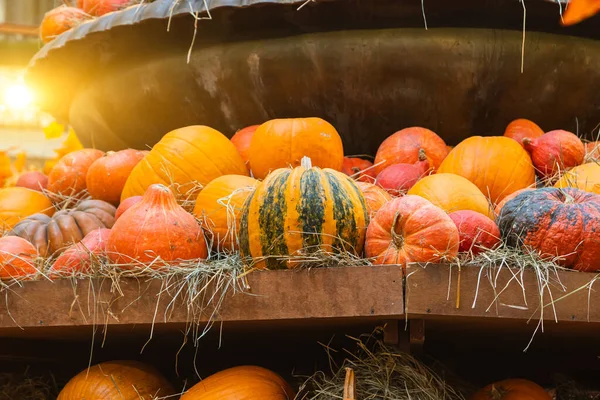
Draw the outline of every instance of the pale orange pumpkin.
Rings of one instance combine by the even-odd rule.
[[[471,182],[462,176],[446,173],[440,173],[427,176],[418,181],[408,192],[408,194],[420,196],[428,200],[448,213],[463,210],[472,210],[494,219],[493,209],[488,200],[478,188]]]
[[[231,138],[231,141],[237,149],[247,166],[250,171],[251,169],[249,162],[250,144],[255,132],[259,125],[252,125],[237,131]]]
[[[55,209],[51,202],[45,195],[38,191],[22,187],[9,187],[0,189],[0,232],[12,229],[20,221],[36,213],[43,213],[50,216],[54,215]]]
[[[464,140],[454,148],[440,166],[438,173],[451,173],[462,176],[476,185],[484,195],[488,197],[493,204],[497,204],[506,196],[517,190],[535,185],[535,171],[530,157],[523,147],[514,140],[507,137],[488,137],[474,136]]]
[[[600,194],[600,165],[595,162],[591,162],[577,166],[565,172],[562,176],[556,183],[554,186],[558,188],[573,187],[589,192]]]
[[[189,389],[181,398],[181,400],[240,400],[244,399],[277,400],[291,400],[295,398],[295,394],[292,388],[282,377],[275,373],[262,367],[254,366],[238,366],[221,371],[204,379]]]
[[[48,175],[48,184],[47,188],[49,192],[60,195],[79,198],[87,191],[86,178],[88,170],[94,161],[104,156],[104,152],[99,150],[86,148],[81,150],[75,151],[68,154],[63,157],[57,162]]]
[[[485,387],[473,395],[469,400],[551,400],[551,396],[540,386],[533,382],[523,379],[509,379],[491,384]]]
[[[379,209],[386,203],[392,199],[392,196],[385,190],[377,185],[365,182],[356,182],[356,184],[362,192],[368,209],[370,218],[373,218]]]
[[[154,184],[162,184],[171,188],[177,199],[192,199],[196,197],[201,187],[219,176],[230,174],[248,175],[248,171],[242,158],[230,140],[221,133],[207,126],[189,126],[167,133],[133,169],[126,183],[121,196],[121,202],[129,197],[144,194],[147,188]]]
[[[237,236],[240,224],[240,213],[247,197],[251,195],[259,181],[246,176],[236,175],[224,175],[212,181],[204,187],[197,197],[193,213],[199,220],[212,246],[215,251],[232,251],[239,247]]]
[[[323,168],[330,168],[338,171],[342,170],[344,156],[342,140],[339,134],[331,124],[320,118],[296,118],[294,119],[276,119],[268,121],[258,127],[255,132],[251,142],[249,159],[253,174],[257,179],[264,179],[269,172],[279,168],[296,167],[300,166],[303,156],[310,157],[313,166]]]
[[[166,378],[159,373],[155,368],[137,361],[125,360],[123,361],[113,361],[100,363],[82,371],[70,380],[61,391],[57,400],[105,399],[142,400],[152,400],[158,398],[171,398],[176,392]]]
[[[26,280],[33,279],[38,272],[35,263],[38,253],[33,245],[26,240],[15,236],[5,236],[0,238],[0,280]]]

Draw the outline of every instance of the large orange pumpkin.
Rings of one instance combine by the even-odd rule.
[[[534,139],[543,135],[544,131],[535,123],[527,119],[516,119],[511,122],[507,127],[503,135],[510,138],[514,140],[518,143],[522,145],[523,139],[527,138],[530,139]]]
[[[577,166],[565,172],[562,176],[556,183],[554,186],[558,188],[573,187],[589,192],[600,194],[600,166],[597,162],[592,162]]]
[[[86,181],[88,192],[93,198],[105,201],[117,206],[119,205],[122,192],[126,182],[132,170],[149,152],[131,149],[127,149],[116,152],[109,152],[103,157],[99,158],[92,163],[87,172]]]
[[[20,221],[36,213],[43,213],[50,217],[54,214],[55,209],[50,201],[45,195],[38,191],[22,187],[10,187],[1,189],[0,190],[0,232],[12,229]]]
[[[275,373],[262,367],[254,366],[240,366],[227,369],[210,376],[195,385],[181,397],[181,400],[291,400],[295,398],[295,394],[292,388],[282,377]]]
[[[77,26],[87,20],[91,18],[88,14],[78,8],[65,6],[59,6],[45,14],[40,27],[40,37],[43,43],[47,43],[51,41],[61,34]]]
[[[379,209],[386,203],[392,199],[392,196],[386,191],[382,188],[374,184],[369,183],[365,182],[356,182],[356,184],[362,192],[369,212],[370,218],[373,218]]]
[[[33,278],[38,272],[35,264],[38,254],[34,246],[26,240],[15,236],[5,236],[0,238],[0,280],[6,280],[17,279],[17,280]]]
[[[365,253],[367,257],[374,258],[374,264],[399,264],[403,266],[412,262],[438,262],[444,260],[451,260],[457,256],[459,247],[459,233],[455,224],[445,212],[422,197],[409,195],[400,198],[396,198],[388,202],[378,211],[367,230],[365,245]]]
[[[193,216],[178,205],[170,189],[162,184],[154,184],[149,187],[141,201],[135,204],[117,220],[111,230],[106,247],[108,258],[114,263],[125,269],[135,268],[141,263],[149,263],[160,257],[161,261],[170,262],[197,259],[205,259],[207,255],[207,248],[202,230]],[[162,268],[161,264],[155,264],[155,268]]]
[[[487,137],[475,136],[466,139],[456,146],[442,163],[438,172],[443,173],[451,173],[463,176],[477,186],[483,194],[487,196],[494,205],[505,197],[515,191],[535,184],[535,171],[529,156],[522,146],[515,141],[507,137]]]
[[[206,185],[215,178],[227,174],[248,175],[248,171],[235,146],[221,133],[207,126],[190,126],[175,130],[166,134],[152,149],[146,157],[134,167],[126,183],[121,196],[121,200],[137,195],[143,195],[150,185],[159,183],[170,187],[178,199],[191,199],[196,197],[202,185]]]
[[[533,382],[523,379],[508,379],[488,385],[473,395],[469,400],[551,400],[551,396],[540,386]]]
[[[100,363],[82,371],[74,377],[67,383],[58,396],[58,400],[80,400],[84,399],[107,400],[152,400],[158,398],[171,398],[176,392],[168,381],[154,367],[135,361],[127,360],[123,361],[113,361]]]
[[[448,154],[448,148],[443,140],[434,132],[428,129],[419,127],[411,127],[400,130],[387,138],[381,143],[375,158],[375,172],[378,176],[385,168],[394,164],[414,164],[420,161],[423,153],[424,153],[429,165],[433,170],[437,169]]]
[[[303,156],[309,157],[315,167],[330,168],[338,171],[342,170],[344,156],[342,140],[335,128],[328,122],[320,118],[297,118],[293,119],[276,119],[268,121],[258,127],[253,136],[250,148],[250,163],[254,177],[264,179],[269,172],[281,168],[296,167],[300,166]]]
[[[215,251],[231,251],[239,248],[238,237],[240,222],[240,213],[246,200],[252,193],[259,182],[251,177],[236,175],[224,175],[210,182],[198,195],[193,213],[200,220],[201,225],[208,237],[209,242]]]
[[[462,176],[446,173],[439,173],[427,176],[418,181],[408,192],[408,194],[421,196],[448,213],[463,210],[470,210],[475,211],[494,219],[493,209],[490,205],[488,200],[474,184]]]
[[[238,131],[231,137],[231,141],[237,149],[247,166],[250,171],[251,167],[249,163],[249,157],[251,141],[257,128],[260,126],[258,125],[253,125],[242,129]]]
[[[52,193],[58,194],[62,196],[77,197],[81,197],[87,189],[86,178],[88,170],[94,161],[105,155],[103,151],[88,148],[72,152],[61,158],[52,169],[48,176],[48,184],[47,189]]]

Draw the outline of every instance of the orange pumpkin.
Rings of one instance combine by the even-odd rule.
[[[516,141],[506,137],[487,137],[475,136],[466,139],[456,146],[442,163],[438,172],[443,173],[453,173],[464,177],[476,185],[484,195],[488,197],[493,204],[497,204],[506,196],[517,190],[535,185],[535,171],[530,158],[526,151]]]
[[[343,165],[341,172],[342,172],[351,177],[357,181],[373,183],[376,177],[373,166],[373,163],[367,160],[361,158],[355,157],[344,157]]]
[[[81,197],[87,189],[86,178],[88,170],[94,161],[104,156],[104,152],[94,149],[82,149],[68,154],[61,158],[52,169],[48,176],[48,186],[47,188],[49,192],[63,196],[76,197]]]
[[[368,226],[365,244],[365,253],[368,258],[374,258],[374,264],[398,264],[404,266],[412,262],[436,262],[453,259],[457,256],[459,247],[459,235],[456,225],[444,211],[422,197],[409,195],[399,198],[395,198],[384,205],[377,213]]]
[[[558,180],[554,186],[558,188],[573,187],[589,192],[600,194],[600,165],[595,162],[591,162],[573,168],[564,173],[562,177]]]
[[[356,184],[362,192],[368,209],[370,218],[373,218],[379,209],[386,203],[392,199],[392,196],[386,191],[380,187],[370,183],[364,182],[357,182]]]
[[[600,159],[600,141],[594,141],[592,142],[588,142],[584,143],[585,155],[585,159],[588,160],[596,160]]]
[[[458,228],[460,241],[459,252],[468,252],[475,256],[487,250],[493,249],[499,245],[501,241],[500,230],[493,220],[482,214],[471,210],[461,210],[449,214],[449,216]]]
[[[88,192],[93,198],[105,201],[117,206],[119,205],[122,192],[126,182],[132,170],[149,152],[131,149],[127,149],[116,152],[109,152],[103,157],[99,158],[92,163],[87,172],[86,181]]]
[[[170,187],[178,199],[191,199],[196,197],[202,186],[207,184],[217,177],[228,174],[248,175],[248,171],[235,146],[221,133],[207,126],[190,126],[175,130],[166,134],[152,149],[146,157],[134,167],[126,183],[121,196],[121,200],[138,195],[143,195],[148,187],[158,183]]]
[[[209,241],[215,251],[231,251],[239,248],[237,233],[239,232],[240,222],[240,213],[247,197],[251,195],[259,181],[246,176],[234,175],[224,175],[210,182],[198,195],[193,213],[200,220],[201,225],[208,237]]]
[[[249,162],[250,144],[255,132],[259,125],[253,125],[242,129],[238,131],[231,137],[231,141],[237,149],[249,170],[251,169]]]
[[[157,370],[150,366],[136,361],[124,360],[126,361],[116,361],[104,362],[85,369],[74,377],[67,383],[58,396],[58,400],[106,399],[141,400],[149,400],[157,398],[171,398],[176,392],[168,381]]]
[[[106,251],[106,244],[110,233],[110,229],[100,228],[90,232],[79,242],[73,245],[66,250],[58,257],[49,270],[48,275],[51,278],[58,276],[71,275],[75,273],[90,273],[93,260],[104,255]]]
[[[143,196],[134,196],[124,200],[124,201],[120,203],[115,213],[115,221],[126,211],[130,208],[135,204],[136,204],[142,200]]]
[[[38,171],[29,171],[20,175],[16,182],[15,186],[27,188],[41,192],[47,188],[48,181],[48,177],[42,173]]]
[[[496,216],[499,216],[502,209],[506,203],[514,198],[520,194],[520,193],[531,190],[536,190],[532,188],[524,188],[526,189],[521,189],[516,191],[505,197],[496,205],[494,212]]]
[[[514,140],[518,143],[522,145],[524,138],[533,139],[538,138],[544,134],[544,131],[536,124],[534,122],[527,119],[517,119],[510,122],[506,129],[503,136],[508,137]]]
[[[254,366],[239,366],[224,370],[208,377],[195,385],[181,397],[181,400],[239,400],[244,399],[277,400],[290,400],[295,398],[295,394],[292,388],[282,377],[275,373],[262,367]]]
[[[77,26],[90,18],[90,16],[78,8],[65,6],[59,6],[45,14],[40,27],[40,37],[43,43],[47,43],[51,41],[61,34]]]
[[[93,16],[101,16],[105,14],[123,9],[133,3],[131,0],[77,0],[77,6],[87,13]]]
[[[428,200],[448,213],[463,210],[470,210],[478,212],[493,219],[494,215],[488,200],[475,185],[465,178],[458,175],[446,173],[440,173],[427,176],[418,181],[408,192],[409,195],[418,195]]]
[[[469,400],[551,400],[551,396],[540,386],[533,382],[523,379],[508,379],[488,385],[473,395]]]
[[[435,171],[440,165],[448,154],[448,149],[444,141],[434,132],[428,129],[419,127],[411,127],[398,131],[383,141],[378,150],[375,159],[375,172],[378,176],[385,168],[394,164],[414,164],[420,161],[423,153],[424,153],[430,167]]]
[[[160,257],[161,261],[170,262],[194,259],[205,259],[207,255],[207,249],[202,230],[193,216],[178,205],[170,189],[162,184],[155,184],[150,186],[139,203],[135,204],[117,220],[111,230],[107,244],[107,254],[110,260],[124,269],[135,268],[140,263],[148,263]],[[163,266],[155,264],[155,269]]]
[[[296,118],[294,119],[276,119],[268,121],[258,127],[251,142],[250,151],[250,163],[254,177],[264,179],[270,171],[280,168],[296,167],[300,166],[302,158],[306,156],[310,158],[314,167],[330,168],[340,172],[342,168],[344,155],[342,140],[335,128],[326,121],[320,118]]]
[[[0,238],[0,280],[7,280],[15,279],[20,280],[33,278],[38,272],[35,263],[38,254],[34,246],[26,240],[15,236],[5,236]]]
[[[54,214],[55,209],[49,199],[41,192],[26,188],[19,187],[0,188],[0,231],[10,230],[20,221],[36,213],[43,213],[50,217]]]
[[[570,132],[562,130],[553,130],[535,139],[524,138],[523,142],[523,146],[529,153],[536,171],[541,178],[552,178],[557,174],[583,163],[585,156],[585,148],[581,140],[574,134]]]

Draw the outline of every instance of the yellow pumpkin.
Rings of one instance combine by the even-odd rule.
[[[206,185],[215,178],[227,174],[248,175],[248,171],[242,158],[234,145],[221,133],[216,130],[206,126],[188,126],[167,133],[133,169],[122,192],[121,201],[136,195],[143,195],[147,188],[153,184],[162,184],[170,187],[179,199],[195,198],[201,186]]]
[[[591,162],[573,168],[564,173],[562,177],[558,180],[554,186],[558,188],[572,187],[589,192],[600,194],[600,165],[595,162]]]
[[[9,187],[0,189],[0,231],[9,230],[13,228],[19,221],[37,213],[43,213],[49,216],[53,216],[55,209],[50,200],[41,192],[21,187]]]

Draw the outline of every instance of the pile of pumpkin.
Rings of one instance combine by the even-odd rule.
[[[390,136],[381,144],[373,165],[362,166],[366,161],[344,157],[342,140],[333,126],[320,118],[275,119],[241,130],[229,140],[220,132],[205,126],[189,126],[167,133],[150,151],[126,150],[106,153],[93,149],[76,150],[60,158],[47,177],[33,172],[23,187],[0,189],[0,215],[6,235],[0,239],[1,277],[5,279],[35,276],[40,269],[39,257],[47,268],[43,272],[51,277],[90,272],[94,261],[107,261],[107,265],[127,270],[143,267],[161,268],[188,260],[204,260],[239,251],[248,265],[257,268],[294,268],[310,254],[346,254],[372,259],[375,264],[452,261],[460,252],[474,254],[497,247],[501,241],[516,248],[526,246],[546,257],[558,258],[562,265],[587,272],[598,268],[595,258],[600,237],[600,196],[594,192],[600,180],[600,166],[593,162],[584,165],[585,146],[577,136],[564,130],[544,133],[533,122],[520,120],[510,125],[503,137],[469,137],[451,150],[437,134],[424,128],[406,128]]]

